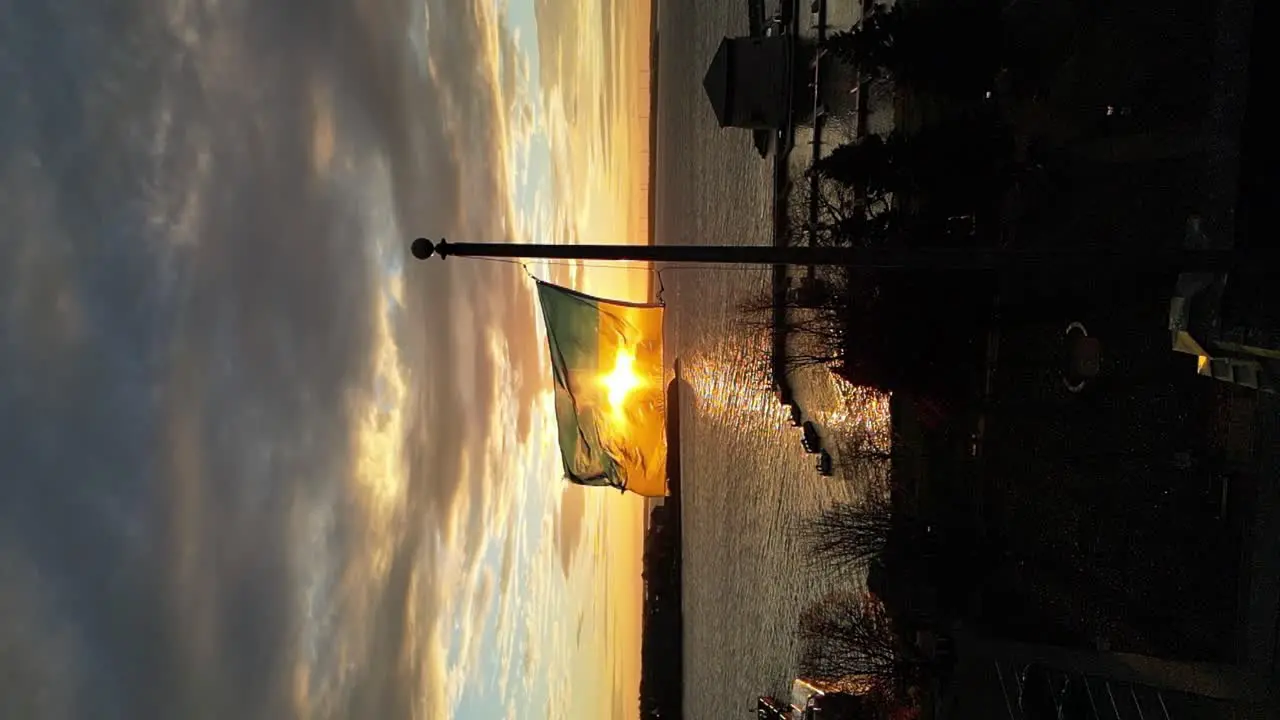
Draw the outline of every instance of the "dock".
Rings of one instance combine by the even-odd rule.
[[[775,246],[785,246],[790,242],[791,232],[787,203],[791,184],[789,161],[795,138],[795,73],[789,73],[786,100],[788,111],[785,127],[777,133],[773,159],[773,197],[772,201],[773,235],[772,241]],[[770,326],[772,328],[770,374],[772,386],[784,401],[795,398],[788,378],[787,363],[786,299],[789,288],[789,280],[786,267],[779,265],[772,268],[771,291],[773,308]],[[793,67],[798,49],[795,39],[799,36],[799,13],[796,8],[796,0],[784,0],[779,12],[784,21],[783,32],[791,38],[790,56]]]
[[[795,146],[797,81],[799,72],[788,73],[787,98],[788,113],[785,128],[778,132],[773,159],[773,198],[772,202],[773,232],[772,242],[776,246],[786,246],[793,241],[794,235],[788,210],[788,201],[793,184],[790,167],[791,153]],[[795,397],[789,379],[787,356],[788,352],[787,309],[790,278],[786,266],[774,266],[772,270],[771,291],[773,306],[771,321],[772,328],[770,374],[772,385],[784,402]],[[812,79],[809,88],[812,106],[813,136],[810,143],[812,163],[820,157],[823,119],[820,92],[822,58],[820,48],[811,59]],[[790,56],[793,69],[799,56],[800,12],[798,0],[784,0],[778,13],[784,22],[782,31],[792,39]],[[819,47],[826,36],[826,16],[827,0],[813,0],[809,10],[815,21],[816,43]],[[815,186],[809,209],[810,224],[816,224],[817,207]],[[816,186],[817,178],[810,178],[811,185]]]

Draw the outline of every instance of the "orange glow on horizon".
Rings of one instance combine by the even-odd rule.
[[[648,3],[614,3],[608,16],[615,25],[610,35],[602,33],[600,4],[586,2],[562,6],[575,9],[577,27],[591,30],[578,33],[564,50],[567,54],[559,83],[546,87],[544,114],[557,183],[550,228],[565,228],[564,242],[640,245],[650,243],[650,159],[649,135],[651,11]],[[585,639],[578,673],[598,681],[600,692],[576,692],[570,716],[637,719],[643,620],[643,550],[648,501],[632,494],[593,495],[588,508],[588,545],[596,571],[583,600],[602,623],[599,634]],[[559,279],[581,291],[611,300],[650,302],[657,284],[649,263],[583,263],[569,269]],[[627,409],[647,385],[660,383],[633,347],[613,349],[605,347],[598,372],[601,409],[624,423]],[[608,52],[613,62],[593,62]],[[608,96],[613,102],[598,102]]]

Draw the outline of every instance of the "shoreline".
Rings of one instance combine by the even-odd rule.
[[[792,185],[789,166],[790,156],[795,144],[795,132],[794,103],[797,80],[795,65],[799,52],[797,40],[799,36],[799,13],[794,0],[786,31],[791,40],[788,50],[792,72],[787,74],[787,119],[785,127],[776,133],[773,160],[772,235],[771,242],[776,247],[784,247],[789,244],[791,228],[787,207]],[[770,381],[773,389],[784,404],[794,404],[794,390],[790,382],[787,366],[788,342],[786,299],[790,284],[787,266],[776,265],[771,268],[771,324]],[[817,0],[825,15],[826,0]],[[818,89],[816,83],[813,89],[816,104]]]
[[[684,704],[683,513],[681,494],[680,420],[683,384],[679,356],[674,356],[666,393],[667,429],[667,495],[658,503],[645,502],[642,571],[644,593],[642,604],[640,682],[638,697],[642,716],[683,718]],[[650,48],[648,140],[648,183],[646,243],[657,246],[658,121],[660,49],[659,4],[655,1],[650,4]],[[650,263],[648,277],[650,302],[660,303],[661,284],[656,263]],[[686,399],[693,394],[683,393]]]
[[[650,37],[648,143],[648,177],[646,205],[647,216],[646,241],[648,245],[658,245],[656,230],[658,158],[658,109],[659,97],[657,76],[660,65],[660,33],[658,23],[659,2],[651,0],[650,7]],[[658,269],[652,263],[650,267],[648,296],[651,302],[659,302],[660,283],[656,281]]]

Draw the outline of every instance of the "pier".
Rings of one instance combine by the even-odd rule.
[[[772,214],[773,222],[772,243],[778,247],[785,247],[797,241],[797,228],[793,228],[789,208],[793,186],[792,152],[796,149],[797,128],[807,119],[799,116],[802,106],[811,128],[809,165],[821,157],[824,115],[822,96],[823,60],[821,46],[827,34],[827,0],[812,0],[802,9],[799,0],[782,0],[777,14],[778,30],[790,39],[789,48],[792,67],[788,75],[786,106],[788,110],[785,125],[774,137]],[[792,418],[802,418],[804,413],[797,403],[788,373],[788,295],[791,290],[792,277],[785,266],[773,266],[771,277],[772,314],[771,319],[770,380],[781,402],[792,406]],[[810,176],[810,200],[808,214],[810,229],[817,224],[818,179]],[[800,14],[807,9],[811,26],[802,32]],[[753,35],[755,31],[755,7],[763,3],[751,2]],[[805,82],[809,96],[802,96],[798,84]],[[801,60],[807,61],[808,71],[802,73],[799,69]],[[814,269],[808,268],[808,273],[811,278]],[[757,149],[761,145],[757,133]]]

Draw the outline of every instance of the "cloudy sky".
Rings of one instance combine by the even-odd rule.
[[[631,717],[637,708],[642,504],[617,493],[566,488],[559,476],[548,403],[548,372],[529,279],[519,266],[485,261],[407,262],[406,242],[418,233],[455,239],[632,242],[644,239],[643,63],[647,61],[648,7],[625,0],[68,0],[0,0],[0,552],[0,718],[460,718]],[[643,273],[532,265],[537,276],[636,299],[648,291]]]

